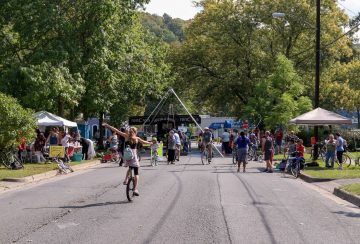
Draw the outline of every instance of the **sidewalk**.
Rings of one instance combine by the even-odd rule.
[[[43,180],[52,178],[56,176],[62,176],[60,175],[58,170],[52,170],[47,172],[21,178],[7,178],[1,181],[0,182],[0,193],[6,191],[24,186],[30,184],[42,181]],[[84,163],[77,165],[72,166],[72,167],[75,172],[87,169],[96,166],[101,165],[100,160],[96,159],[93,160],[86,163]]]
[[[308,175],[305,174],[307,173],[302,173],[300,176],[301,179],[331,193],[347,201],[348,201],[357,206],[360,207],[360,197],[340,189],[341,186],[356,183],[360,183],[360,178],[350,179],[337,179],[333,180],[331,179],[327,179],[315,178]]]

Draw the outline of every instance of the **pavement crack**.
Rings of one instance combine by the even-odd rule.
[[[165,223],[168,218],[175,207],[182,193],[183,189],[182,183],[180,178],[175,172],[171,172],[175,177],[176,181],[170,188],[166,194],[165,193],[165,197],[171,190],[175,185],[178,185],[177,190],[175,196],[171,202],[169,206],[164,213],[157,223],[153,228],[150,235],[148,237],[143,243],[145,244],[149,243],[155,238],[156,234],[160,231],[162,227]],[[186,164],[181,172],[180,170],[181,173],[185,171],[186,167]]]
[[[219,178],[219,174],[217,172],[218,168],[215,166],[213,167],[217,170],[214,171],[217,173],[217,182],[219,194],[220,200],[220,204],[222,212],[223,218],[225,223],[228,239],[230,244],[234,243],[233,242],[231,238],[230,230],[228,222],[225,214],[225,210],[223,205],[222,202],[222,197],[220,183]]]

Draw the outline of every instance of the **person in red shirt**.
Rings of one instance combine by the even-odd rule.
[[[282,144],[283,134],[282,129],[279,129],[276,133],[275,139],[276,143],[276,154],[280,154],[282,153],[281,150]]]
[[[303,140],[301,139],[299,139],[297,143],[296,151],[297,151],[299,152],[301,157],[304,157],[305,149],[304,145],[303,144]]]

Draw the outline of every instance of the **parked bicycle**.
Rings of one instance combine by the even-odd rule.
[[[316,155],[315,152],[314,146],[312,147],[311,152],[311,160],[313,160],[320,159],[324,161],[326,156],[325,157],[326,153],[326,148],[324,144],[322,143],[318,143],[318,149]]]
[[[11,169],[23,169],[24,167],[23,163],[18,158],[15,151],[13,150],[10,150],[6,151],[0,151],[0,164],[4,165],[6,168]]]
[[[51,158],[49,162],[52,163],[56,163],[58,167],[59,172],[62,173],[66,174],[74,171],[69,164],[70,163],[65,162],[61,157],[60,159],[60,152],[58,155]]]

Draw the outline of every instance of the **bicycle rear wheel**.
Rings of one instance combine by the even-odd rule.
[[[133,200],[134,194],[134,181],[133,177],[129,177],[126,188],[126,194],[128,201],[132,202],[131,201]]]

